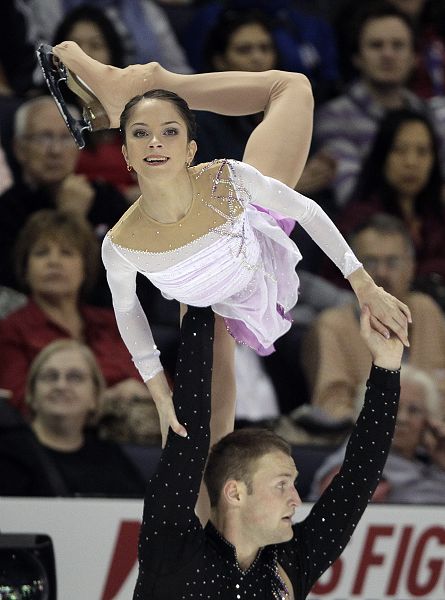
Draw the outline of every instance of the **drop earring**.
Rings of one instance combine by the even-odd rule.
[[[130,172],[134,169],[133,168],[130,164],[127,164],[127,168],[126,166],[128,172]]]

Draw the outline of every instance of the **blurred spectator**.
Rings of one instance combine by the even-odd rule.
[[[54,45],[66,40],[73,40],[91,57],[103,63],[119,67],[124,67],[124,53],[121,39],[112,22],[102,10],[88,5],[83,5],[65,15],[63,20],[58,27],[53,40]],[[104,130],[87,134],[87,146],[79,155],[76,172],[86,175],[89,180],[103,180],[116,186],[130,200],[134,200],[140,193],[136,178],[127,169],[121,150],[122,142],[118,131],[111,130]],[[78,97],[71,93],[70,98],[74,103],[78,103]]]
[[[177,40],[163,9],[151,0],[88,0],[88,6],[103,10],[113,21],[124,42],[126,53],[126,64],[145,63],[152,61],[159,62],[162,66],[171,71],[181,73],[187,73],[191,71],[183,51]],[[86,0],[28,0],[34,26],[37,33],[36,42],[41,41],[51,42],[58,24],[62,21],[66,13],[84,4]]]
[[[120,337],[112,310],[94,307],[84,303],[82,296],[92,284],[98,265],[98,244],[88,224],[81,218],[71,214],[47,209],[34,213],[23,228],[18,239],[15,252],[16,269],[19,280],[29,295],[29,302],[0,322],[0,387],[12,391],[11,403],[24,413],[24,390],[26,374],[33,359],[48,343],[61,338],[71,338],[85,342],[94,353],[107,383],[106,398],[118,397],[123,401],[135,397],[149,398],[148,390],[141,380]]]
[[[206,71],[263,71],[279,67],[276,47],[269,27],[264,17],[259,12],[241,11],[243,12],[227,11],[220,15],[214,27],[209,33],[204,51]],[[203,111],[195,111],[198,128],[198,147],[195,159],[197,163],[210,161],[216,157],[221,158],[229,157],[238,160],[242,160],[244,149],[250,134],[262,118],[262,114],[234,117]]]
[[[383,502],[421,504],[445,504],[445,427],[439,407],[438,394],[433,381],[426,373],[411,366],[403,365],[401,371],[401,392],[394,436],[390,452],[379,484],[372,498],[372,502]],[[345,445],[327,458],[315,475],[309,500],[315,502],[339,470],[343,461],[345,449]]]
[[[136,395],[124,402],[120,396],[116,395],[105,400],[97,426],[98,434],[101,439],[109,440],[123,445],[125,449],[128,445],[135,446],[154,446],[161,447],[161,434],[157,409],[151,398]]]
[[[15,287],[11,256],[13,246],[20,230],[29,216],[36,211],[43,208],[56,208],[73,212],[85,217],[93,227],[98,238],[102,239],[108,229],[115,224],[129,206],[126,200],[112,185],[96,181],[90,182],[83,176],[74,174],[78,155],[78,151],[53,100],[45,96],[26,101],[17,111],[15,121],[15,152],[22,169],[21,181],[17,182],[0,196],[1,209],[0,216],[0,250],[2,257],[0,268],[0,284]],[[98,302],[104,302],[105,289],[102,285]]]
[[[185,31],[181,41],[188,54],[191,65],[197,71],[205,70],[204,44],[210,30],[217,22],[224,10],[246,11],[255,10],[261,11],[269,23],[280,55],[283,70],[303,73],[308,76],[312,84],[316,101],[320,101],[332,96],[336,91],[338,78],[337,55],[334,35],[329,23],[319,17],[302,11],[296,8],[292,0],[226,0],[222,2],[214,0],[205,4],[196,14],[190,25]]]
[[[412,75],[408,83],[408,87],[423,99],[445,94],[445,8],[443,0],[388,0],[390,4],[408,17],[413,24],[416,32],[416,60]],[[336,3],[337,10],[332,20],[336,32],[340,69],[344,81],[350,81],[357,73],[351,61],[353,24],[364,5],[376,4],[379,0],[365,0],[359,3],[354,0],[342,0]]]
[[[21,0],[9,0],[2,3],[0,26],[0,68],[2,79],[4,78],[12,92],[19,95],[26,93],[33,87],[33,76],[37,63],[33,33],[33,25],[28,3]]]
[[[88,427],[94,423],[99,413],[103,388],[103,378],[93,355],[87,347],[74,340],[59,340],[50,344],[37,355],[30,368],[27,380],[26,398],[32,415],[31,431],[21,430],[0,433],[0,495],[49,496],[53,495],[70,496],[76,495],[143,496],[144,484],[139,474],[117,445],[111,442],[99,440],[93,432],[88,432]]]
[[[388,0],[401,11],[405,12],[414,22],[417,34],[417,61],[410,84],[410,88],[421,97],[428,98],[435,96],[443,96],[445,92],[445,8],[443,0]]]
[[[381,212],[391,214],[403,220],[413,240],[416,256],[416,273],[424,276],[435,272],[445,278],[445,209],[441,200],[442,184],[439,161],[438,147],[433,129],[429,121],[421,114],[405,109],[388,113],[382,121],[369,153],[364,162],[357,181],[357,186],[345,210],[339,217],[337,223],[343,233],[349,233],[372,215]]]
[[[3,149],[0,144],[0,194],[6,191],[12,186],[13,182],[12,174],[9,166]]]
[[[301,286],[298,303],[292,310],[290,314],[293,322],[290,330],[275,343],[276,351],[269,356],[260,358],[272,380],[277,394],[280,414],[287,414],[310,401],[310,397],[305,374],[302,367],[303,352],[302,341],[309,326],[319,313],[325,309],[346,304],[354,297],[350,291],[340,289],[324,279],[303,269],[299,269],[298,274]]]
[[[311,161],[321,157],[328,157],[335,162],[335,178],[331,185],[328,179],[323,183],[332,186],[337,207],[344,206],[351,194],[364,157],[367,153],[379,124],[386,111],[406,107],[422,112],[427,110],[422,101],[405,87],[415,64],[414,39],[414,31],[410,19],[391,5],[378,3],[362,13],[354,34],[353,62],[359,73],[358,79],[344,94],[328,102],[316,112],[314,127],[314,141],[318,153],[308,163],[307,168],[314,170]],[[300,183],[296,189],[302,189]]]
[[[422,293],[410,291],[415,267],[414,247],[410,236],[402,222],[390,215],[375,215],[355,232],[350,240],[351,246],[358,258],[377,284],[409,306],[413,321],[409,332],[410,348],[405,350],[404,359],[409,363],[430,373],[444,386],[440,378],[445,367],[445,319],[439,307],[432,298]],[[371,357],[360,336],[359,329],[359,306],[354,302],[344,306],[324,311],[313,323],[304,342],[302,356],[312,393],[312,403],[322,408],[330,415],[339,418],[354,417],[354,400],[357,388],[365,378],[370,365]]]

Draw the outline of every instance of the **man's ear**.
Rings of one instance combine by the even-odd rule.
[[[246,492],[244,483],[233,479],[229,479],[225,484],[223,488],[222,495],[227,505],[232,507],[236,507],[241,504]]]

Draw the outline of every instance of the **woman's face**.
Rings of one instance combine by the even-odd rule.
[[[75,348],[68,348],[58,351],[51,355],[41,367],[36,377],[32,403],[32,408],[37,418],[74,417],[86,420],[91,413],[97,409],[97,402],[96,391],[91,370],[81,351]]]
[[[225,53],[214,58],[215,66],[222,71],[228,70],[249,71],[253,71],[258,72],[272,69],[276,67],[277,57],[272,37],[260,24],[253,23],[242,26],[234,32],[230,38]]]
[[[94,22],[85,20],[75,23],[69,34],[69,39],[77,43],[85,53],[94,59],[102,63],[107,64],[111,64],[111,53],[107,44],[107,42],[99,27]]]
[[[430,176],[434,160],[432,140],[427,128],[421,121],[412,121],[402,125],[395,136],[392,146],[386,160],[384,171],[385,176],[388,182],[396,191],[399,195],[415,198],[427,184]]]
[[[126,126],[126,144],[122,150],[127,163],[132,166],[139,176],[158,181],[173,179],[180,172],[186,168],[186,163],[192,162],[196,149],[195,141],[188,142],[188,137],[186,124],[174,105],[168,101],[156,99],[144,99],[134,107]]]
[[[77,298],[85,276],[83,259],[81,253],[75,248],[70,240],[65,241],[42,237],[31,248],[28,259],[26,278],[32,297],[48,297],[57,298],[70,297]]]

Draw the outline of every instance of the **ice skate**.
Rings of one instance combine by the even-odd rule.
[[[85,107],[83,117],[79,119],[71,113],[69,107],[66,103],[60,85],[62,82],[72,89],[67,80],[74,81],[73,77],[69,73],[62,63],[56,62],[50,46],[43,44],[37,49],[37,56],[43,72],[44,78],[60,112],[64,120],[76,143],[80,149],[84,148],[85,144],[84,132],[104,127],[94,127],[95,117],[93,110],[94,103],[92,96],[88,101],[90,108]],[[76,90],[72,90],[77,94]]]
[[[74,42],[68,41],[57,45],[52,50],[53,55],[61,62],[67,73],[67,85],[81,100],[86,110],[86,117],[91,123],[92,129],[115,128],[119,127],[120,116],[127,102],[136,95],[141,94],[155,87],[154,82],[154,73],[158,63],[149,63],[145,65],[133,65],[122,69],[100,63],[90,57]]]

